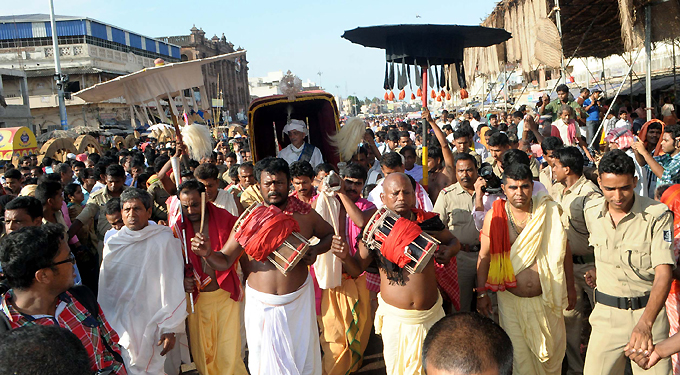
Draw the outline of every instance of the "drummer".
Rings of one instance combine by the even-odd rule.
[[[279,152],[277,157],[282,158],[290,164],[296,161],[307,161],[311,164],[312,168],[323,162],[323,158],[319,149],[305,141],[305,137],[309,135],[308,129],[304,121],[295,119],[291,119],[286,125],[283,130],[283,133],[287,134],[291,143]]]
[[[386,177],[383,184],[384,192],[380,195],[384,205],[402,217],[419,225],[396,229],[396,225],[387,237],[386,242],[394,242],[392,247],[383,246],[378,254],[371,252],[363,242],[359,243],[359,250],[354,257],[348,256],[349,250],[346,244],[333,241],[332,250],[342,261],[345,269],[353,278],[359,276],[370,264],[377,255],[381,278],[381,290],[378,296],[378,308],[375,321],[375,332],[382,335],[385,361],[388,374],[407,373],[412,374],[423,373],[421,356],[423,341],[429,328],[445,315],[442,305],[442,297],[437,291],[437,282],[434,262],[447,265],[460,249],[460,243],[444,225],[436,214],[417,209],[413,184],[405,173],[392,173]],[[427,232],[442,243],[422,272],[412,274],[397,265],[398,260],[396,255],[411,243],[404,243],[403,238],[427,228]],[[390,235],[398,235],[393,240]]]
[[[328,251],[333,240],[333,228],[314,211],[311,206],[288,194],[291,179],[288,163],[282,158],[273,158],[257,169],[259,174],[258,182],[265,209],[263,215],[255,208],[239,228],[248,226],[252,219],[257,224],[241,232],[233,231],[221,252],[213,252],[204,258],[209,266],[217,271],[228,270],[244,251],[248,254],[247,260],[241,262],[247,277],[245,315],[246,334],[249,351],[248,366],[251,374],[269,374],[290,372],[293,366],[299,374],[321,374],[321,357],[314,302],[314,291],[307,267],[315,262],[316,255]],[[272,234],[282,232],[282,227],[298,227],[300,235],[305,238],[316,237],[320,239],[318,245],[311,246],[301,262],[287,273],[287,277],[265,258],[282,246],[285,238],[271,242]],[[254,234],[245,240],[239,236],[251,229]],[[261,219],[269,212],[274,212],[270,219]],[[256,260],[253,255],[261,257],[265,254],[263,261]]]

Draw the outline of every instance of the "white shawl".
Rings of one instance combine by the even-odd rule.
[[[183,260],[180,242],[174,237],[170,228],[154,224],[134,232],[125,226],[106,243],[100,271],[98,302],[113,329],[119,334],[121,346],[126,349],[123,353],[128,374],[164,374],[165,357],[159,356],[162,348],[157,345],[161,335],[165,333],[174,333],[181,334],[185,333],[186,301],[183,285]],[[178,335],[176,345],[178,347],[183,338]]]

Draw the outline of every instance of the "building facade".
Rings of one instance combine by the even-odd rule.
[[[177,62],[181,59],[179,46],[132,32],[85,17],[56,16],[56,26],[62,72],[70,77],[64,91],[72,93],[102,82],[149,67],[154,66],[154,59],[161,58],[168,62]],[[52,45],[52,32],[48,14],[32,14],[13,16],[0,16],[0,68],[24,71],[26,78],[28,98],[36,134],[61,127],[55,81],[54,49]],[[129,108],[120,100],[112,100],[105,103],[87,103],[74,97],[66,100],[67,113],[69,127],[84,126],[98,127],[103,124],[130,124]],[[12,79],[5,82],[3,86],[6,104],[22,104],[21,79]]]
[[[217,109],[221,108],[223,115],[231,117],[233,122],[244,120],[250,103],[250,96],[248,82],[248,63],[245,55],[235,61],[218,61],[202,66],[206,91],[212,102],[213,108]],[[211,39],[206,38],[204,31],[194,26],[188,35],[161,37],[157,39],[180,47],[180,56],[182,61],[190,61],[244,50],[240,47],[235,48],[233,43],[229,42],[223,33],[221,38],[214,35]]]

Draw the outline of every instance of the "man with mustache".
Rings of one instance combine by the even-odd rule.
[[[502,188],[507,200],[501,199],[494,201],[492,208],[486,215],[480,237],[481,246],[477,266],[477,311],[488,317],[492,312],[491,299],[487,292],[497,292],[500,325],[509,335],[513,345],[514,373],[556,375],[560,374],[566,346],[566,337],[563,310],[566,306],[567,284],[573,285],[573,273],[570,253],[567,247],[566,233],[560,220],[561,208],[544,192],[532,198],[533,184],[531,171],[528,165],[521,163],[507,163],[503,175]]]
[[[316,189],[312,184],[315,177],[314,170],[309,162],[305,161],[296,161],[290,164],[290,169],[293,188],[294,186],[294,191],[292,195],[299,199],[305,203],[310,204],[314,201],[317,195],[316,193]]]
[[[284,373],[294,370],[300,374],[321,374],[321,357],[314,305],[314,294],[311,277],[308,271],[308,265],[313,264],[317,255],[328,251],[332,241],[341,241],[333,238],[333,228],[305,203],[287,193],[291,182],[289,166],[286,160],[278,158],[266,158],[258,162],[256,169],[259,175],[258,182],[264,205],[254,209],[239,231],[233,230],[224,247],[219,252],[213,251],[199,254],[209,267],[216,271],[227,271],[246,252],[247,258],[240,261],[247,276],[245,315],[246,334],[249,350],[249,371],[254,374],[267,374]],[[286,239],[294,231],[306,238],[318,237],[321,241],[309,248],[303,259],[284,276],[266,257],[282,245],[270,239]]]
[[[475,183],[478,178],[478,167],[476,159],[472,154],[460,152],[455,155],[455,165],[458,182],[446,187],[440,192],[435,204],[433,211],[439,214],[441,220],[461,243],[461,251],[456,255],[458,266],[458,279],[460,291],[460,311],[471,311],[476,280],[476,271],[477,257],[480,247],[479,232],[476,228],[473,216],[475,193]]]

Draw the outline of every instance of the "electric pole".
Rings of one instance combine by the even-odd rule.
[[[68,80],[61,72],[60,61],[60,52],[57,39],[57,33],[56,22],[54,12],[53,0],[49,0],[50,8],[50,17],[52,34],[53,52],[55,63],[55,73],[54,78],[56,82],[58,102],[62,129],[67,130],[68,129],[67,114],[65,105],[64,90],[64,86]]]

